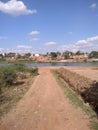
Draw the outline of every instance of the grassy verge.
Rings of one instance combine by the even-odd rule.
[[[90,128],[94,130],[98,130],[98,125],[97,116],[95,112],[93,111],[91,107],[85,104],[84,103],[82,99],[71,89],[67,86],[69,85],[63,81],[60,77],[56,71],[57,70],[52,70],[52,72],[56,79],[59,85],[59,87],[60,85],[64,93],[76,107],[80,107],[90,118],[91,119],[91,123]]]
[[[16,85],[14,85],[8,88],[9,87],[4,87],[2,90],[2,94],[0,94],[0,120],[6,113],[10,112],[8,111],[18,103],[16,102],[20,102],[19,101],[25,94],[30,88],[32,83],[34,82],[34,77],[27,77],[27,79],[20,81],[20,83]]]
[[[4,66],[0,67],[0,118],[9,111],[12,106],[16,105],[16,104],[24,95],[28,90],[33,82],[36,75],[37,77],[38,73],[38,68],[34,67],[33,68],[25,66],[25,65],[20,63],[16,63],[16,64],[8,66]]]

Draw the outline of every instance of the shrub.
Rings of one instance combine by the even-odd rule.
[[[16,79],[17,77],[16,71],[10,66],[6,66],[8,67],[2,67],[0,70],[0,80],[3,86],[4,84],[4,86],[7,85],[12,85]]]
[[[38,68],[36,67],[32,67],[34,68],[30,68],[29,71],[31,74],[32,75],[38,75]]]
[[[0,83],[0,95],[2,91],[2,87]]]
[[[19,73],[18,77],[19,75],[19,78],[24,79],[26,78],[26,74],[22,73]]]
[[[27,68],[25,64],[19,63],[15,63],[13,66],[16,71],[21,72],[26,72],[27,70]]]
[[[16,63],[13,65],[0,67],[0,92],[3,86],[11,86],[16,80],[16,79],[20,78],[21,79],[25,79],[26,78],[28,74],[34,75],[34,76],[38,74],[38,68],[34,67],[35,68],[30,68],[23,64],[19,63]]]

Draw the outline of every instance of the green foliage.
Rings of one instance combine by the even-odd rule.
[[[21,79],[25,79],[26,78],[26,74],[22,73],[19,73],[18,75]]]
[[[84,52],[83,54],[80,50],[76,52],[76,55],[80,55],[84,54]]]
[[[2,87],[0,82],[0,94],[2,91]]]
[[[26,72],[27,70],[27,68],[25,64],[21,63],[15,63],[13,66],[16,71],[21,72]]]
[[[98,58],[98,52],[97,51],[93,51],[89,54],[89,58]]]
[[[70,57],[70,55],[68,53],[64,55],[64,59],[69,59]]]
[[[1,83],[3,86],[8,85],[12,85],[16,79],[17,77],[16,71],[11,67],[9,66],[5,66],[7,67],[1,67],[0,70],[0,79]]]
[[[57,57],[57,53],[55,52],[51,52],[50,54],[52,59],[56,59]]]
[[[36,67],[32,67],[34,68],[30,68],[29,71],[31,75],[38,75],[38,68]]]
[[[35,75],[33,76],[38,75],[38,68],[34,67],[33,68],[29,67],[28,68],[25,64],[19,63],[15,63],[15,64],[7,66],[0,67],[0,94],[2,92],[2,88],[6,86],[8,86],[8,87],[12,85],[14,85],[12,84],[18,82],[18,80],[19,80],[22,79],[20,80],[27,78],[27,76],[33,75]]]

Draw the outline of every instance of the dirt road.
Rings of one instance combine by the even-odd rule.
[[[40,75],[38,76],[30,89],[21,101],[19,102],[15,108],[14,108],[2,119],[0,127],[0,130],[90,130],[89,125],[89,119],[82,111],[82,110],[77,108],[66,98],[65,97],[62,90],[61,89],[58,85],[53,75],[51,74],[50,69],[49,67],[43,67],[39,69],[39,71]]]

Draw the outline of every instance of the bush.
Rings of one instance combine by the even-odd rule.
[[[32,68],[30,68],[29,71],[31,75],[38,75],[38,68],[36,67]]]
[[[26,72],[27,70],[27,68],[25,64],[19,63],[15,63],[13,66],[16,71],[21,72]]]
[[[20,73],[18,74],[19,78],[24,79],[26,79],[26,74],[22,73]]]
[[[2,91],[2,87],[0,83],[0,95]]]
[[[13,84],[16,80],[20,78],[21,79],[25,79],[26,78],[28,74],[33,75],[34,75],[34,76],[38,74],[38,68],[34,67],[35,68],[30,68],[23,64],[19,63],[14,63],[16,64],[8,66],[0,67],[0,93],[3,86],[9,86],[13,85]]]
[[[4,84],[4,86],[7,85],[12,85],[16,79],[17,77],[16,71],[10,66],[11,67],[8,66],[6,67],[2,67],[0,70],[0,80],[3,86]]]

